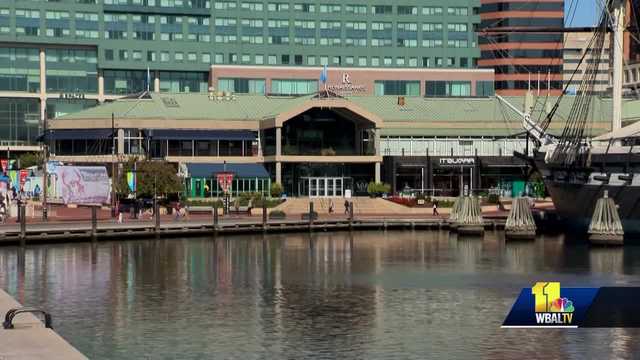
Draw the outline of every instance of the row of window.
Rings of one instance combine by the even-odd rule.
[[[293,80],[279,79],[273,79],[271,82],[271,90],[267,91],[265,79],[231,78],[218,78],[217,90],[239,93],[264,94],[267,93],[285,95],[302,95],[314,93],[318,90],[318,80],[310,79],[297,79]],[[439,96],[443,97],[454,96],[471,96],[471,81],[425,81],[425,96]],[[413,96],[420,96],[420,81],[392,80],[378,80],[374,82],[374,94],[377,96],[392,95]],[[490,96],[494,95],[494,90],[493,81],[476,81],[476,96]]]
[[[466,68],[477,65],[477,58],[470,59],[465,57],[424,57],[420,59],[416,57],[397,57],[387,56],[383,57],[349,56],[323,56],[307,55],[305,63],[305,56],[284,54],[280,55],[258,55],[230,53],[215,53],[212,58],[210,53],[183,52],[155,51],[148,51],[143,59],[143,52],[139,50],[122,50],[104,49],[105,61],[126,61],[131,60],[153,62],[185,62],[211,64],[238,64],[267,65],[306,65],[310,66],[325,65],[372,67],[388,66],[405,67],[457,67]]]
[[[444,14],[442,6],[428,6],[422,7],[411,5],[377,5],[349,4],[344,5],[338,4],[320,4],[298,3],[291,4],[287,2],[255,2],[243,1],[238,3],[237,1],[213,1],[213,8],[217,10],[239,10],[256,12],[260,11],[279,12],[290,11],[306,13],[359,14],[390,15],[440,15]],[[210,0],[104,0],[104,5],[129,5],[148,6],[171,7],[181,7],[205,9],[211,8]],[[446,14],[453,16],[467,16],[470,14],[469,7],[462,6],[446,7]],[[84,0],[93,3],[97,0]],[[477,13],[477,9],[471,12]]]

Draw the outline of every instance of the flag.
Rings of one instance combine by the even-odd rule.
[[[324,65],[320,77],[320,81],[324,84],[326,84],[328,76],[328,70],[327,65]]]

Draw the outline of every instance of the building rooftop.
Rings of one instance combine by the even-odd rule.
[[[380,117],[384,122],[382,136],[507,136],[522,133],[521,118],[495,97],[461,98],[457,97],[441,98],[405,97],[404,105],[398,105],[398,96],[352,96],[344,99]],[[154,120],[171,122],[172,128],[190,128],[179,123],[182,121],[201,120],[244,122],[254,122],[246,128],[256,128],[255,123],[264,120],[272,119],[309,101],[323,102],[316,95],[296,96],[235,95],[230,99],[211,99],[207,93],[176,94],[168,93],[153,93],[142,99],[122,99],[54,119],[51,128],[64,128],[67,121],[87,121],[86,127],[104,127],[105,121],[110,121],[112,114],[116,120]],[[594,96],[592,100],[590,121],[593,135],[599,135],[610,130],[611,99]],[[575,96],[565,96],[549,129],[553,133],[559,133],[564,126],[564,120],[570,112]],[[640,119],[640,100],[626,100],[623,105],[623,122],[630,123]],[[532,119],[542,119],[546,110],[551,108],[556,98],[537,97],[534,107]],[[523,108],[524,97],[506,97],[507,101],[519,108]]]

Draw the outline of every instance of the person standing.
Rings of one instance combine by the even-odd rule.
[[[349,201],[347,200],[345,200],[344,205],[344,213],[347,214],[349,213]]]
[[[437,200],[433,200],[433,216],[439,216],[439,215],[437,207],[438,207]]]
[[[328,213],[331,214],[334,212],[334,205],[335,207],[333,200],[334,199],[330,199],[328,210]]]

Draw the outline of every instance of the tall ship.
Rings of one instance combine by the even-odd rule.
[[[626,235],[637,237],[640,233],[640,122],[622,127],[623,51],[624,32],[628,30],[632,41],[638,41],[638,25],[625,25],[625,9],[637,10],[635,0],[626,5],[625,0],[606,0],[598,25],[594,30],[581,61],[585,63],[585,70],[574,97],[566,95],[569,84],[565,84],[563,94],[553,103],[548,104],[543,116],[533,117],[531,94],[527,95],[524,110],[517,107],[498,95],[503,103],[522,116],[522,124],[535,149],[533,155],[521,154],[539,173],[552,199],[559,217],[574,230],[581,232],[587,231],[598,199],[607,196],[615,201]],[[589,114],[594,96],[593,91],[602,57],[607,49],[605,40],[610,37],[612,77],[611,107],[612,131],[596,137],[591,136]],[[564,126],[560,134],[551,135],[549,125],[554,121],[564,121]],[[570,104],[570,111],[564,119],[559,119],[558,108],[563,100]],[[587,58],[596,59],[587,62]]]

